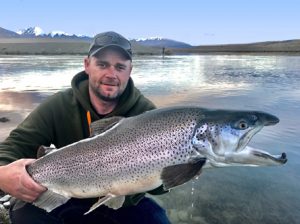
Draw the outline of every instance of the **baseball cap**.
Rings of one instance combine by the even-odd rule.
[[[90,46],[88,56],[92,56],[99,52],[103,49],[113,46],[118,47],[130,58],[130,61],[132,59],[132,55],[131,44],[126,38],[119,34],[115,32],[111,31],[108,32],[100,33],[95,36]]]

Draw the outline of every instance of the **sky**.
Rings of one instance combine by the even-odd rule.
[[[39,26],[47,33],[58,30],[73,34],[81,34],[91,36],[101,32],[113,30],[128,38],[162,37],[184,42],[197,46],[202,45],[238,43],[250,43],[264,41],[272,41],[296,39],[300,39],[300,0],[143,0],[78,0],[74,1],[68,0],[8,0],[0,2],[0,27],[14,31],[34,26]]]

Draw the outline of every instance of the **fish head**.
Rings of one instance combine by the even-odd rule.
[[[276,116],[267,113],[255,111],[233,111],[217,110],[215,111],[210,111],[205,114],[197,125],[193,137],[193,146],[199,154],[206,157],[208,165],[217,167],[230,166],[249,166],[272,165],[277,165],[285,163],[287,161],[285,153],[283,153],[279,156],[272,155],[262,150],[252,148],[247,146],[252,137],[257,133],[265,126],[274,125],[280,121]]]

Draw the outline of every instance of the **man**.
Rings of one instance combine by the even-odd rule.
[[[130,76],[132,69],[132,54],[130,42],[122,36],[114,32],[107,32],[96,35],[91,44],[88,55],[84,60],[85,70],[75,75],[72,81],[72,88],[56,93],[36,108],[10,135],[5,141],[0,144],[0,189],[5,192],[17,198],[10,210],[10,217],[13,223],[169,223],[164,210],[153,201],[147,198],[142,194],[127,196],[123,207],[115,211],[105,206],[101,206],[94,211],[85,216],[83,215],[98,199],[73,199],[49,213],[32,205],[31,202],[35,201],[46,189],[31,178],[26,171],[26,166],[34,161],[39,146],[53,144],[58,148],[82,139],[90,137],[89,128],[90,123],[96,120],[117,115],[126,117],[136,115],[155,108],[154,104],[146,98],[136,89]],[[161,187],[148,193],[158,194],[164,193]]]

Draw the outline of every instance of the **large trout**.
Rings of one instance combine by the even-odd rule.
[[[279,122],[278,117],[262,112],[250,111],[211,110],[195,107],[172,107],[150,111],[134,117],[125,118],[115,117],[97,122],[92,124],[94,136],[55,150],[40,158],[26,168],[35,181],[48,188],[33,204],[49,212],[67,201],[72,197],[77,198],[84,198],[99,197],[99,201],[90,208],[89,212],[101,205],[105,204],[116,209],[122,206],[125,196],[154,189],[162,185],[166,190],[185,183],[199,174],[202,167],[217,167],[241,165],[246,166],[275,165],[283,164],[287,161],[285,153],[278,155],[272,155],[264,151],[246,146],[254,134],[261,130],[264,126],[273,125]]]

